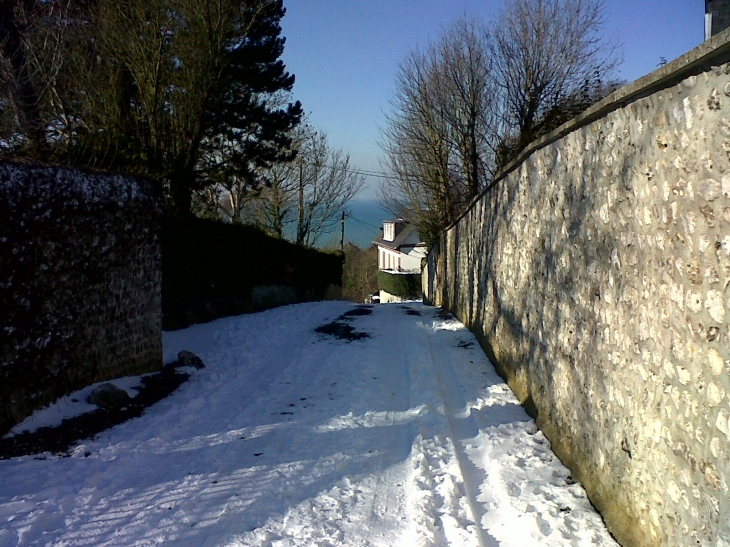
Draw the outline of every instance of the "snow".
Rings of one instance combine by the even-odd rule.
[[[87,402],[88,398],[96,388],[106,383],[110,383],[121,389],[125,390],[130,397],[135,397],[138,392],[137,388],[141,385],[143,376],[127,377],[93,384],[59,399],[52,404],[35,412],[23,421],[11,429],[3,438],[9,438],[24,432],[33,432],[42,427],[47,427],[60,424],[63,419],[75,417],[99,409],[96,405]]]
[[[380,270],[393,275],[412,275],[421,273],[421,269],[403,269],[399,270],[393,269],[384,269]]]
[[[616,546],[580,486],[568,479],[569,472],[552,453],[548,442],[495,371],[469,331],[457,320],[440,318],[434,308],[415,303],[373,306],[372,315],[348,318],[351,325],[370,338],[348,342],[313,332],[352,308],[351,303],[329,302],[291,306],[218,321],[164,334],[164,359],[171,362],[182,348],[197,353],[207,365],[171,395],[139,417],[80,444],[67,459],[51,455],[0,461],[0,547],[23,545],[81,546],[85,545],[268,546]]]

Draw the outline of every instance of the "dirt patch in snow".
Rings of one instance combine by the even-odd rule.
[[[351,317],[365,316],[370,315],[373,313],[371,308],[367,307],[358,307],[344,313],[340,318]]]
[[[64,456],[70,455],[70,448],[80,440],[92,438],[105,430],[139,416],[149,407],[169,395],[189,378],[189,374],[167,366],[163,371],[145,376],[142,380],[142,384],[138,389],[138,393],[127,407],[113,411],[99,409],[71,418],[64,419],[59,425],[52,427],[42,427],[32,432],[21,433],[7,438],[0,438],[0,460],[48,452]],[[45,459],[42,455],[38,459]]]
[[[349,342],[359,340],[370,338],[368,333],[356,331],[354,327],[346,322],[352,321],[357,317],[372,315],[372,306],[359,306],[342,314],[337,319],[327,324],[316,327],[315,332]]]
[[[423,315],[419,311],[412,308],[408,306],[401,305],[397,308],[404,310],[407,315],[414,316],[419,316]]]
[[[316,333],[332,336],[338,339],[350,342],[356,340],[371,338],[368,333],[356,331],[354,327],[346,323],[337,320],[314,329]]]

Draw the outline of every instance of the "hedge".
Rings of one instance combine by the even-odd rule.
[[[377,277],[379,288],[390,294],[404,298],[418,298],[422,293],[421,274],[394,274],[379,270],[377,273]]]
[[[185,327],[193,323],[209,321],[219,317],[255,311],[277,304],[266,305],[257,297],[263,287],[281,288],[281,293],[291,296],[287,299],[302,302],[322,299],[330,285],[341,285],[343,261],[342,253],[326,253],[302,247],[271,237],[254,227],[193,218],[189,219],[166,219],[163,226],[162,251],[162,294],[163,328],[168,330]],[[255,287],[259,288],[256,294],[252,294]]]

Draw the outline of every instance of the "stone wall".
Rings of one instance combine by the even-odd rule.
[[[492,360],[552,442],[554,450],[584,485],[614,535],[625,546],[730,546],[730,423],[730,108],[730,33],[724,32],[673,63],[619,91],[583,115],[530,146],[444,235],[429,255],[422,282],[426,298],[451,310],[476,333]]]
[[[0,163],[0,364],[0,434],[36,409],[71,391],[94,382],[130,374],[146,372],[161,367],[161,281],[160,248],[161,198],[152,183],[118,176],[87,173],[52,166]]]

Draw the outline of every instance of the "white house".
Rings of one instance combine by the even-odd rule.
[[[421,273],[421,259],[426,256],[426,245],[420,238],[416,228],[402,219],[390,221],[384,221],[382,230],[373,242],[378,248],[378,268],[384,271],[410,273]]]
[[[378,247],[378,266],[379,270],[393,274],[421,273],[421,259],[427,255],[426,245],[420,238],[416,227],[401,219],[390,221],[384,221],[382,230],[373,242]],[[384,303],[401,301],[403,299],[380,289],[380,302]]]

